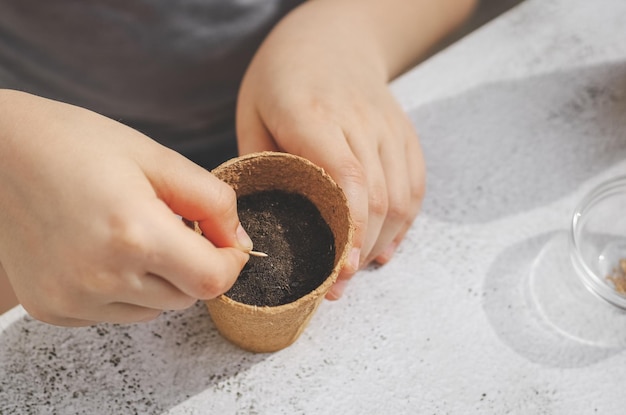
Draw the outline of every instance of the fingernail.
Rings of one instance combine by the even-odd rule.
[[[248,251],[252,250],[253,246],[253,243],[249,236],[241,225],[240,223],[239,225],[236,232],[237,239],[240,245],[244,250]]]
[[[328,299],[332,300],[336,300],[340,299],[343,295],[344,292],[347,285],[347,280],[337,280],[331,288],[329,292]]]
[[[398,244],[394,242],[392,242],[377,258],[377,262],[381,263],[382,264],[389,262],[395,253],[395,252],[397,248]]]
[[[360,264],[360,249],[358,248],[352,248],[348,258],[348,263],[349,261],[350,266],[354,271],[354,272],[358,271]]]

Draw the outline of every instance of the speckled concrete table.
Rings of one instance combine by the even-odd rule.
[[[623,414],[626,403],[626,354],[623,348],[581,341],[561,333],[541,319],[528,299],[528,275],[538,253],[552,236],[567,230],[570,213],[583,194],[600,181],[626,172],[626,4],[620,0],[529,0],[406,74],[392,86],[420,132],[429,168],[428,193],[424,208],[395,259],[387,266],[359,273],[341,302],[324,302],[303,336],[292,347],[273,354],[251,354],[233,347],[219,336],[201,303],[184,312],[168,313],[148,324],[132,326],[103,325],[78,329],[55,328],[31,320],[19,306],[0,317],[0,414],[126,414],[326,414]]]

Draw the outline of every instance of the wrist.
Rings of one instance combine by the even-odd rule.
[[[342,2],[326,1],[309,1],[304,3],[285,16],[272,31],[264,43],[272,43],[274,52],[288,54],[292,48],[274,44],[278,42],[292,42],[300,50],[307,49],[308,59],[312,65],[318,65],[322,62],[328,62],[331,66],[340,64],[347,61],[359,66],[361,71],[368,70],[374,76],[379,78],[382,82],[387,83],[389,79],[388,65],[380,47],[380,43],[368,27],[367,21],[359,14],[351,13],[352,7],[347,7]]]
[[[297,9],[315,9],[323,15],[316,26],[316,30],[325,30],[335,25],[344,29],[334,41],[352,40],[351,48],[362,48],[370,53],[373,60],[380,61],[386,74],[386,82],[391,80],[415,64],[445,37],[467,19],[477,4],[477,0],[357,0],[311,0]]]

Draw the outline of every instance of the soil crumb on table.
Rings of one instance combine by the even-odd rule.
[[[331,273],[334,265],[335,249],[332,231],[312,202],[303,195],[277,190],[254,193],[238,198],[238,213],[241,222],[254,243],[254,250],[266,253],[267,257],[251,257],[233,286],[225,295],[233,300],[247,304],[261,306],[275,306],[290,303],[316,289]]]

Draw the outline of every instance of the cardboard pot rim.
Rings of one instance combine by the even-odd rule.
[[[336,281],[340,271],[347,261],[348,254],[352,246],[354,230],[354,224],[350,213],[347,199],[342,189],[326,171],[309,160],[303,157],[292,154],[272,151],[263,151],[243,155],[226,161],[211,171],[219,177],[220,171],[228,169],[230,166],[247,162],[254,159],[261,158],[270,158],[289,159],[296,160],[308,169],[317,171],[322,179],[326,182],[333,188],[337,189],[336,195],[342,205],[348,206],[346,218],[348,225],[346,242],[342,248],[342,252],[338,253],[338,259],[332,271],[318,287],[305,295],[289,303],[273,306],[260,306],[243,303],[235,300],[223,294],[209,301],[217,301],[237,308],[242,312],[253,314],[261,312],[268,314],[279,314],[294,308],[298,308],[301,303],[307,303],[312,301],[325,294]]]

